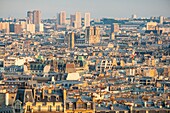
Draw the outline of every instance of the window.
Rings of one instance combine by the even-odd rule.
[[[50,106],[52,105],[48,106],[48,111],[50,111],[51,113],[52,109],[52,106]]]
[[[51,99],[50,95],[49,97],[48,95],[48,101],[52,100]]]
[[[79,109],[83,108],[83,104],[79,103],[78,105],[77,103],[77,108]]]
[[[21,106],[21,105],[18,101],[15,106],[15,110],[16,112],[20,112]]]
[[[40,101],[40,97],[37,97],[37,101]]]
[[[31,111],[31,109],[29,105],[27,107],[27,111]]]
[[[60,111],[60,106],[56,106],[56,111]]]
[[[55,106],[55,102],[53,102],[53,106]]]
[[[56,96],[56,101],[60,100],[59,99],[59,96]]]
[[[38,111],[41,111],[41,106],[39,104],[38,109]]]

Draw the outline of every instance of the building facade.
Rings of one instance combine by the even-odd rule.
[[[72,32],[70,33],[68,39],[69,37],[68,42],[68,47],[69,49],[73,49],[74,47],[74,41],[75,43],[74,36],[74,32]]]
[[[114,22],[111,26],[111,33],[112,33],[115,32],[113,33],[119,32],[119,24],[115,23]]]
[[[95,27],[89,26],[91,27],[87,27],[86,30],[86,43],[91,44],[95,44],[100,43],[100,28],[99,27]]]

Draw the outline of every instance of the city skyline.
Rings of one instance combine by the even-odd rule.
[[[88,0],[84,1],[74,0],[70,1],[62,0],[64,1],[54,0],[49,1],[43,0],[37,0],[35,1],[31,0],[27,1],[15,0],[16,1],[8,0],[1,0],[0,2],[0,6],[1,8],[0,13],[1,17],[6,17],[25,18],[26,16],[26,12],[30,10],[41,10],[43,19],[56,17],[57,13],[62,11],[66,11],[67,12],[67,16],[68,18],[70,14],[73,14],[78,11],[83,13],[88,12],[90,12],[92,18],[97,18],[108,17],[113,18],[117,17],[120,18],[120,17],[124,18],[131,17],[132,14],[136,14],[138,18],[139,17],[142,17],[159,16],[161,15],[167,17],[170,15],[170,13],[167,11],[170,10],[169,6],[170,2],[169,0],[162,0],[164,1],[156,0],[145,0],[141,1],[131,0],[127,1],[123,0],[115,1],[117,0],[109,0],[105,1],[101,0],[94,0],[92,1]]]
[[[48,0],[16,0],[0,0],[0,101],[0,113],[170,113],[170,12],[170,0],[92,0]]]

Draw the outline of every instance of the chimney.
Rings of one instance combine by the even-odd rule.
[[[132,75],[132,69],[130,69],[130,75]]]
[[[67,94],[66,89],[63,89],[63,99],[66,100]]]
[[[110,109],[113,110],[114,109],[113,105],[110,105]]]
[[[105,103],[106,107],[108,107],[108,102]]]
[[[157,107],[157,102],[154,102],[154,107]]]
[[[9,104],[9,93],[7,91],[5,94],[5,105],[8,106]]]
[[[130,107],[130,112],[134,111],[133,110],[133,103]]]
[[[168,103],[165,101],[165,107],[169,109],[170,108]]]
[[[165,100],[164,104],[165,106],[163,107],[167,107],[167,102]]]
[[[55,84],[55,80],[54,76],[52,76],[51,81],[54,85]]]
[[[52,93],[52,89],[50,88],[48,88],[48,94],[51,94]]]
[[[42,98],[43,100],[45,96],[44,95],[45,91],[44,93],[44,88],[42,88]]]
[[[133,74],[131,75],[135,75],[135,69],[133,69]]]
[[[91,93],[91,97],[93,102],[95,102],[95,95],[94,97],[93,93]]]
[[[147,107],[147,101],[144,102],[144,107]]]
[[[64,108],[64,112],[66,109],[66,103],[67,93],[66,89],[63,89],[63,98]]]
[[[100,103],[99,105],[98,103],[98,107],[101,107]]]
[[[36,90],[37,89],[33,88],[33,94],[35,100],[36,94]]]

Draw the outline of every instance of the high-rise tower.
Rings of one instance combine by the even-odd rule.
[[[57,20],[58,18],[58,24],[61,25],[65,25],[66,23],[66,12],[65,11],[61,11],[58,15]]]
[[[80,28],[81,26],[81,12],[76,12],[75,17],[75,28]]]
[[[31,24],[33,23],[33,12],[32,11],[28,11],[27,13],[28,23]]]
[[[40,24],[41,22],[41,11],[37,10],[34,10],[33,13],[33,24]]]
[[[85,13],[84,24],[85,28],[86,27],[90,26],[90,13]]]

